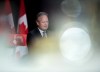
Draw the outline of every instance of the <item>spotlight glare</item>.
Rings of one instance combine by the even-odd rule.
[[[90,50],[91,46],[91,41],[88,33],[86,32],[84,32],[86,31],[80,28],[71,28],[67,30],[66,30],[61,37],[60,42],[60,49],[62,54],[67,60],[72,61],[78,61],[84,59],[88,54]]]

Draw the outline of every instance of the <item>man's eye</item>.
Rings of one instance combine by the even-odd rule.
[[[44,23],[43,21],[42,23]]]

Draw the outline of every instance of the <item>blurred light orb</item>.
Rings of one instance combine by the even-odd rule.
[[[63,13],[69,17],[76,17],[80,15],[81,11],[81,6],[78,0],[65,0],[61,2],[61,9]]]
[[[91,41],[88,33],[84,30],[80,28],[70,28],[66,30],[62,35],[60,39],[60,48],[61,52],[65,59],[69,60],[67,61],[73,61],[71,62],[78,61],[84,59],[85,59],[85,58],[89,53],[91,49]]]

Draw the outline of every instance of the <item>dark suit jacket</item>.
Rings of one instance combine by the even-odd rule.
[[[36,38],[42,38],[42,37],[38,28],[35,28],[35,29],[29,32],[27,36],[27,44],[29,48],[31,46],[31,42],[32,44]],[[48,36],[48,31],[47,34]]]
[[[35,29],[31,31],[27,34],[27,42],[28,48],[29,46],[34,39],[40,37],[42,37],[38,28]]]

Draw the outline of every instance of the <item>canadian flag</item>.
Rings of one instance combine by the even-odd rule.
[[[20,6],[19,13],[18,26],[17,31],[18,35],[16,36],[17,40],[18,44],[17,42],[16,50],[16,54],[17,58],[19,58],[27,54],[28,53],[28,49],[26,43],[26,41],[28,30],[27,20],[26,15],[25,9],[24,0],[20,0]],[[21,38],[18,38],[19,37]],[[20,40],[19,41],[19,39],[20,39]],[[20,43],[22,44],[19,44]]]
[[[10,1],[9,0],[5,0],[5,11],[7,15],[7,19],[9,19],[7,21],[9,25],[8,25],[10,29],[9,29],[11,34],[15,34],[16,32],[15,31],[14,22],[12,14],[11,6],[10,5]]]
[[[18,31],[17,29],[18,34],[27,34],[28,32],[28,28],[26,15],[24,3],[24,0],[19,0],[21,1],[20,4],[19,19],[18,22]]]

